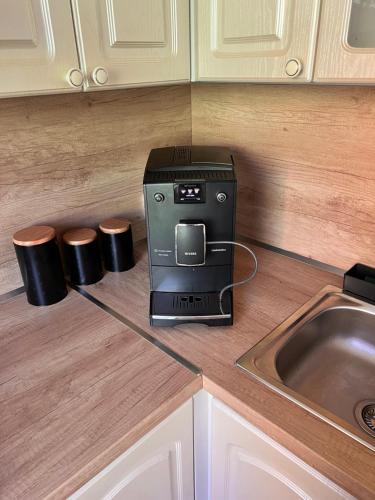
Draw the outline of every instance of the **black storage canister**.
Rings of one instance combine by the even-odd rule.
[[[50,305],[60,301],[67,295],[67,291],[62,264],[59,251],[56,240],[56,233],[54,228],[49,226],[31,226],[15,233],[13,237],[13,241],[24,284],[28,302],[33,305],[40,306]]]
[[[133,246],[131,225],[128,220],[120,218],[112,218],[103,222],[99,225],[104,261],[104,265],[107,270],[113,272],[120,272],[128,270],[134,266]]]
[[[86,285],[95,283],[103,277],[99,245],[96,231],[89,228],[78,228],[67,231],[63,236],[63,242],[65,261],[71,284],[80,285]]]

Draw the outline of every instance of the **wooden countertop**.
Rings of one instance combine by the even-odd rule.
[[[35,307],[27,304],[24,293],[0,303],[0,498],[64,498],[77,489],[201,388],[201,379],[123,324],[75,292],[70,290],[69,296],[60,303],[47,307]]]
[[[372,451],[323,421],[259,383],[234,366],[235,360],[261,339],[327,284],[341,286],[342,278],[303,263],[260,248],[255,248],[261,268],[253,283],[235,289],[235,323],[233,327],[211,328],[199,325],[184,325],[173,328],[150,327],[148,318],[149,294],[146,244],[138,245],[137,265],[131,270],[123,274],[108,273],[101,282],[94,285],[83,287],[88,293],[122,315],[203,370],[203,385],[207,390],[230,406],[285,447],[358,498],[374,498],[375,479],[374,456]],[[238,276],[246,275],[249,264],[247,258],[238,251],[236,265]]]
[[[82,485],[202,387],[202,379],[148,342],[125,324],[74,291],[70,291],[68,297],[60,303],[44,308],[27,305],[24,294],[0,302],[0,498],[64,498]],[[126,273],[108,273],[101,282],[84,288],[86,292],[125,318],[124,322],[149,334],[203,370],[203,386],[209,391],[305,461],[358,498],[374,498],[374,454],[362,445],[251,378],[234,366],[235,360],[279,324],[326,284],[340,285],[341,279],[334,275],[260,248],[256,249],[260,264],[260,272],[252,283],[235,291],[235,323],[234,327],[210,328],[198,325],[184,325],[173,328],[150,328],[148,321],[148,278],[146,247],[144,243],[137,247],[137,266]],[[238,253],[237,267],[239,276],[246,273],[248,262],[242,254]]]

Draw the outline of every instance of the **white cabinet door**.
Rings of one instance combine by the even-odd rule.
[[[323,0],[322,5],[314,77],[314,81],[325,83],[375,83],[375,0]]]
[[[0,96],[7,97],[14,95],[21,95],[70,91],[81,88],[82,78],[80,73],[70,5],[69,0],[0,0]],[[75,69],[70,75],[72,85],[68,80],[68,73]]]
[[[194,49],[192,65],[194,80],[202,80],[264,82],[284,82],[303,83],[311,80],[318,22],[320,0],[193,0],[193,38]]]
[[[86,73],[85,89],[97,90],[102,86],[113,88],[167,82],[190,81],[189,26],[189,0],[72,0],[72,4],[82,69]]]
[[[70,497],[70,500],[103,500],[112,500],[194,500],[193,455],[193,413],[192,400],[189,400],[165,420]]]
[[[195,412],[201,414],[200,418],[195,414],[196,462],[198,468],[207,461],[209,465],[204,473],[209,477],[208,484],[202,484],[204,476],[197,477],[196,500],[268,500],[273,498],[281,500],[298,499],[317,499],[332,500],[354,498],[279,445],[226,406],[202,390],[194,399]],[[206,454],[206,443],[209,448],[208,458]],[[205,430],[203,424],[207,422]]]

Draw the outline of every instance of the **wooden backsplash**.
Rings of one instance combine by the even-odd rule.
[[[0,100],[0,294],[22,285],[12,243],[12,235],[16,230],[34,224],[49,224],[60,230],[81,225],[96,226],[99,221],[109,216],[125,216],[133,221],[135,238],[144,236],[143,213],[142,180],[145,163],[150,149],[173,144],[191,144],[191,114],[189,85],[74,94]]]
[[[318,86],[227,84],[193,84],[190,104],[190,86],[163,87],[0,100],[0,294],[22,285],[11,240],[14,231],[32,224],[50,224],[61,230],[80,225],[96,226],[101,219],[114,215],[129,217],[133,221],[136,238],[144,236],[142,186],[143,169],[150,148],[173,144],[189,144],[191,140],[191,107],[192,103],[193,142],[197,144],[226,145],[236,152],[239,186],[238,221],[237,232],[259,240],[345,269],[358,260],[375,266],[375,240],[373,219],[375,214],[375,88]]]
[[[346,268],[359,261],[375,266],[375,88],[354,87],[249,85],[245,84],[197,84],[192,86],[192,114],[193,144],[225,145],[235,150],[238,166],[239,192],[237,232],[259,240],[341,268]]]

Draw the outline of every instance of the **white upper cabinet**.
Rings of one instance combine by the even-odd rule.
[[[4,96],[61,92],[70,91],[81,88],[82,76],[80,72],[69,0],[0,0],[0,96]]]
[[[375,0],[323,0],[322,6],[314,77],[314,81],[325,83],[375,83]]]
[[[110,88],[155,84],[162,82],[190,81],[189,18],[189,0],[72,0],[72,5],[77,37],[81,66],[85,76],[84,88],[94,90],[104,86]]]
[[[203,0],[194,0],[193,5],[193,30],[195,50],[193,56],[193,79],[198,81],[202,80],[264,82],[282,82],[301,83],[311,81],[319,13],[320,0]]]
[[[0,97],[34,94],[117,88],[188,82],[192,68],[192,81],[308,83],[312,81],[322,83],[375,84],[375,0],[191,0],[191,20],[190,15],[189,0],[0,0]],[[190,61],[190,34],[192,51]]]

